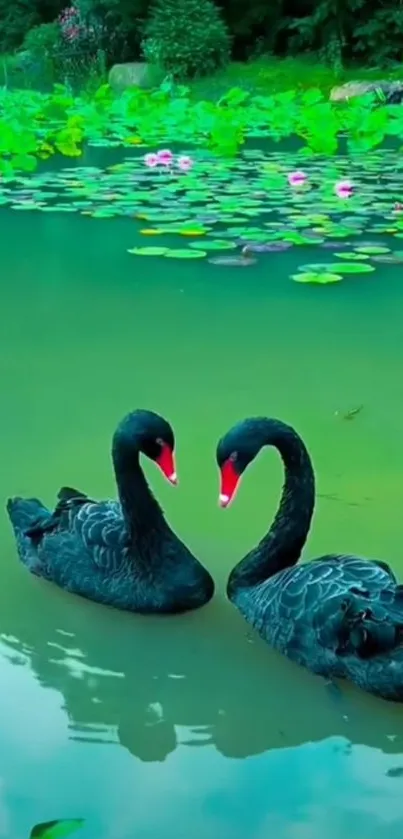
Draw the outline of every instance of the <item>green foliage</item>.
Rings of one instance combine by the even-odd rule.
[[[20,47],[28,30],[41,22],[34,3],[27,0],[0,0],[0,50],[6,53]]]
[[[72,819],[70,820],[54,820],[36,825],[32,830],[30,835],[30,839],[64,839],[77,831],[84,825],[84,819]]]
[[[226,27],[215,4],[210,0],[157,0],[151,11],[150,17],[145,27],[145,36],[142,44],[144,57],[151,63],[161,67],[175,78],[183,79],[206,75],[228,63],[230,55],[230,38]]]
[[[96,21],[103,31],[102,41],[100,45],[107,57],[108,66],[114,63],[120,63],[139,60],[141,56],[141,41],[144,27],[152,0],[78,0],[77,4],[84,18],[90,18]]]
[[[57,52],[60,47],[60,28],[57,22],[43,24],[36,26],[29,30],[24,40],[23,47],[32,56],[39,59],[47,58],[51,60]]]
[[[393,136],[403,140],[403,111],[395,106],[375,106],[377,98],[370,95],[339,104],[328,101],[317,88],[302,92],[290,90],[271,95],[252,95],[241,88],[233,88],[216,101],[191,101],[188,87],[178,86],[175,95],[163,88],[153,91],[130,89],[120,96],[114,97],[108,85],[104,84],[91,95],[74,96],[68,87],[57,84],[49,95],[33,91],[18,91],[0,90],[0,171],[4,177],[13,177],[15,170],[32,171],[40,159],[45,159],[57,152],[69,157],[79,157],[85,142],[104,141],[131,146],[143,142],[149,145],[176,142],[208,148],[217,155],[235,156],[246,138],[280,140],[294,135],[303,141],[305,154],[331,156],[339,150],[340,137],[345,136],[350,153],[363,155],[371,149],[380,146],[386,137]]]
[[[53,21],[58,15],[64,4],[63,0],[11,0],[0,0],[0,50],[6,53],[19,48],[22,44],[29,30],[43,23],[47,23]]]

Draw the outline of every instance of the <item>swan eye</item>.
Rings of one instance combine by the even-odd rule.
[[[229,461],[233,463],[236,462],[236,461],[238,457],[238,453],[236,452],[232,452],[228,459]]]

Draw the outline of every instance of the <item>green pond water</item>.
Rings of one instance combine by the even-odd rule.
[[[233,508],[223,513],[217,506],[218,480],[214,454],[217,439],[236,419],[255,414],[275,415],[295,425],[307,442],[317,471],[319,498],[305,559],[331,551],[350,552],[386,559],[402,577],[403,433],[403,266],[377,263],[374,273],[344,275],[342,281],[326,286],[291,281],[301,265],[336,261],[318,242],[256,255],[256,263],[245,268],[211,265],[208,260],[135,257],[126,250],[142,246],[190,247],[188,239],[170,231],[152,240],[139,232],[143,222],[119,213],[99,220],[76,213],[18,212],[1,208],[0,451],[0,495],[38,495],[51,505],[61,484],[73,485],[101,499],[115,494],[109,451],[114,426],[127,411],[140,405],[163,413],[175,426],[180,487],[172,490],[149,463],[144,467],[172,525],[213,573],[217,583],[217,597],[204,610],[180,617],[157,619],[123,614],[77,598],[30,576],[18,563],[7,517],[1,515],[0,610],[0,838],[26,839],[33,824],[53,818],[84,817],[83,839],[266,839],[267,835],[290,839],[398,839],[403,825],[403,710],[343,685],[336,694],[319,679],[288,662],[259,640],[225,599],[225,581],[232,566],[267,529],[279,497],[283,472],[275,452],[265,452],[247,473]],[[351,242],[334,250],[350,251],[368,238],[394,250],[400,248],[386,222],[369,216]],[[383,219],[400,189],[384,186],[381,198]],[[368,214],[378,208],[367,187]]]

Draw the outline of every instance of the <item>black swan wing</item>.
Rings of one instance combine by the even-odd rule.
[[[96,502],[81,492],[71,488],[63,487],[58,494],[58,502],[53,512],[45,520],[32,524],[24,533],[36,544],[42,559],[51,547],[51,552],[54,559],[56,543],[61,557],[67,552],[71,555],[75,553],[81,556],[85,553],[98,569],[111,573],[118,571],[128,554],[128,536],[120,506],[116,501]]]
[[[332,612],[337,612],[342,599],[348,595],[349,599],[370,597],[373,603],[382,602],[384,605],[393,601],[397,587],[394,575],[386,564],[350,556],[331,555],[292,567],[273,576],[256,588],[252,602],[239,605],[246,617],[278,646],[284,649],[292,645],[304,645],[309,635],[311,644],[320,624],[329,620]],[[264,632],[264,627],[270,628]]]

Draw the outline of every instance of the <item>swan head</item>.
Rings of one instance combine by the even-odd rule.
[[[151,411],[145,410],[136,410],[127,415],[119,425],[115,433],[113,445],[114,451],[119,448],[120,453],[129,459],[132,456],[137,457],[140,452],[156,463],[167,480],[174,485],[178,483],[174,456],[175,442],[174,435],[171,425],[161,416]]]
[[[265,419],[256,418],[242,421],[235,425],[219,441],[216,452],[216,458],[221,477],[221,481],[219,497],[219,503],[221,507],[228,507],[234,498],[239,485],[240,478],[247,467],[256,456],[263,444],[265,431]]]

